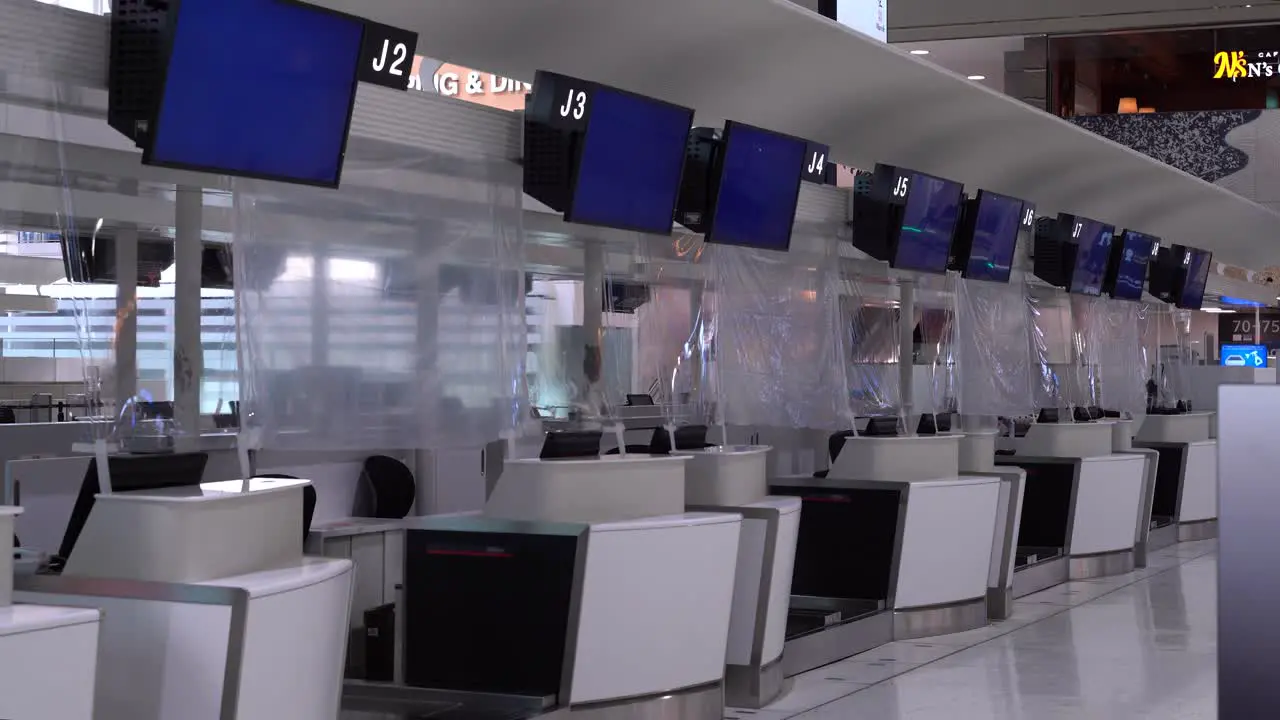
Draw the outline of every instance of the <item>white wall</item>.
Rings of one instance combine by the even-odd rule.
[[[1015,35],[1092,32],[1123,29],[1271,21],[1280,19],[1280,4],[1248,0],[1126,0],[1122,4],[1109,0],[972,0],[945,2],[937,0],[893,0],[889,17],[889,42],[898,42]]]

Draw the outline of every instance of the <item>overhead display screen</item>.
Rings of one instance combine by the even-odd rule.
[[[783,251],[789,248],[807,146],[806,140],[728,121],[723,134],[723,158],[713,219],[706,238],[710,242],[738,245]]]
[[[945,272],[960,211],[962,187],[959,183],[915,172],[909,186],[894,261],[890,264],[895,268],[935,273]]]
[[[284,0],[180,0],[164,85],[150,142],[144,153],[144,163],[306,184],[336,187],[339,182],[357,84],[357,72],[364,29],[360,19]]]
[[[1078,244],[1078,250],[1068,292],[1086,295],[1097,296],[1101,294],[1102,286],[1110,256],[1114,230],[1113,226],[1079,216],[1066,216],[1067,222],[1071,223],[1071,239]]]
[[[966,278],[1007,283],[1011,273],[1011,268],[1023,217],[1023,201],[994,193],[980,190],[971,251],[965,273]]]
[[[1141,300],[1145,285],[1149,260],[1158,247],[1157,238],[1137,232],[1126,230],[1120,237],[1121,250],[1116,271],[1116,280],[1112,297],[1128,300]]]
[[[1268,357],[1268,348],[1264,345],[1239,345],[1223,344],[1220,348],[1220,362],[1221,366],[1238,367],[1263,368],[1267,367]]]
[[[1211,265],[1212,252],[1191,248],[1186,251],[1191,255],[1186,265],[1187,273],[1180,300],[1177,304],[1179,308],[1198,310],[1202,306],[1204,294]]]
[[[693,117],[693,110],[598,85],[594,92],[571,202],[566,211],[566,219],[571,222],[666,234],[672,231],[674,208],[679,190],[687,140]]]

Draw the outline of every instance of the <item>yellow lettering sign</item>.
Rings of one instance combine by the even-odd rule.
[[[1250,69],[1246,59],[1246,53],[1242,51],[1218,51],[1213,58],[1216,69],[1214,79],[1237,79],[1251,76]]]

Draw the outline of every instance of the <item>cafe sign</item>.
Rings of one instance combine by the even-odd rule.
[[[1267,51],[1249,52],[1238,50],[1234,51],[1220,51],[1215,54],[1213,60],[1215,70],[1213,79],[1228,79],[1232,81],[1253,78],[1266,78],[1280,75],[1280,51]]]

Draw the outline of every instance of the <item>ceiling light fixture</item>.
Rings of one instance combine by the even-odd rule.
[[[966,79],[973,81],[981,81],[986,79],[986,76],[982,75],[969,75]]]
[[[914,49],[910,50],[910,54],[915,55],[919,55],[921,56],[930,54],[930,51],[925,49]]]

